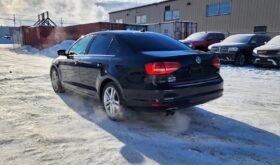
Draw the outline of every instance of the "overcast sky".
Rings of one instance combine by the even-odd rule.
[[[13,14],[15,14],[17,26],[22,25],[33,25],[37,20],[37,15],[42,12],[46,11],[50,11],[50,18],[54,20],[59,26],[62,18],[64,25],[68,25],[72,24],[93,22],[100,21],[109,21],[108,12],[127,8],[131,7],[135,7],[136,5],[140,5],[162,1],[163,0],[0,0],[0,25],[5,26],[13,25]]]

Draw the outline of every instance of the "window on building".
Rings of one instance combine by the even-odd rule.
[[[147,16],[146,15],[142,15],[140,16],[136,16],[136,24],[143,24],[147,22]]]
[[[170,11],[165,11],[164,18],[165,21],[178,20],[180,17],[180,11],[178,10],[168,10]]]
[[[180,17],[180,11],[178,10],[174,10],[172,15],[172,19],[175,20],[179,19]]]
[[[220,3],[220,7],[219,12],[220,15],[226,15],[231,13],[232,9],[231,2],[223,2],[225,3]]]
[[[123,23],[123,19],[115,19],[115,23]]]
[[[254,32],[257,33],[263,33],[267,32],[267,26],[255,26],[254,28]]]
[[[218,16],[219,14],[219,4],[211,4],[207,6],[207,16]]]
[[[212,16],[217,16],[231,14],[232,10],[232,5],[231,1],[227,2],[224,2],[211,4],[207,5],[207,16],[211,17]]]

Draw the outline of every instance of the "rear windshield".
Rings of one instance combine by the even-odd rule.
[[[137,52],[148,51],[166,51],[185,50],[190,50],[190,48],[189,48],[180,42],[176,40],[166,36],[160,34],[154,33],[147,33],[143,32],[143,33],[120,34],[118,36],[119,41],[126,45],[132,49]]]

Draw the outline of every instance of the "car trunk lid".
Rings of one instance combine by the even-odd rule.
[[[181,66],[180,67],[179,69],[172,73],[166,76],[171,77],[173,76],[173,81],[175,81],[171,83],[185,83],[183,82],[189,83],[190,81],[194,81],[207,79],[217,75],[218,70],[213,64],[214,55],[207,53],[199,51],[151,51],[147,52],[142,52],[143,55],[151,56],[154,57],[151,62],[179,62]]]

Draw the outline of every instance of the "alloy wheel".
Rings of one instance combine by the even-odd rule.
[[[52,70],[51,79],[52,85],[55,91],[57,91],[59,87],[59,79],[57,71],[54,69]]]
[[[105,90],[103,94],[103,101],[105,110],[109,117],[113,119],[119,118],[122,114],[121,112],[120,99],[118,93],[118,92],[114,87],[110,86],[108,86]]]

